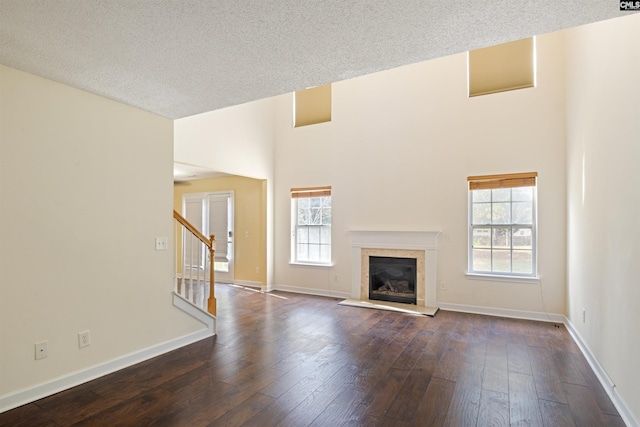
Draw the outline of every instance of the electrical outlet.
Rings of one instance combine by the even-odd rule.
[[[78,333],[78,343],[80,348],[86,347],[90,345],[91,344],[90,337],[90,332],[91,331],[88,330],[81,332]]]
[[[443,281],[441,281],[440,284],[440,288],[441,290],[445,290],[446,288],[446,283]]]
[[[339,280],[338,275],[334,275],[334,282],[337,283],[338,283]]]
[[[260,268],[258,265],[256,268],[256,274],[259,274],[260,272]]]
[[[156,251],[160,251],[167,250],[168,248],[168,238],[166,237],[156,237],[155,240],[155,247]]]
[[[35,359],[38,360],[48,357],[48,342],[47,340],[35,343]]]

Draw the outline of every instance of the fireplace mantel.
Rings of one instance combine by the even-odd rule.
[[[424,306],[437,307],[436,295],[437,267],[437,242],[440,231],[385,231],[363,230],[350,230],[352,250],[352,287],[351,298],[365,300],[369,295],[363,295],[363,281],[365,274],[368,281],[368,270],[364,271],[368,262],[363,262],[363,248],[366,254],[371,254],[371,251],[379,250],[388,254],[391,251],[418,251],[419,265],[423,265],[422,278],[424,276],[423,287],[418,289],[417,305]]]

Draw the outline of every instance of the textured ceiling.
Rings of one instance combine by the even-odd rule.
[[[619,2],[615,0],[526,0],[519,2],[503,0],[464,1],[398,0],[347,1],[343,0],[226,0],[0,0],[0,63],[175,119],[296,90],[490,45],[620,16]]]

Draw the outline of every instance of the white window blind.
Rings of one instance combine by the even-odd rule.
[[[216,248],[215,253],[215,262],[225,262],[229,261],[228,254],[229,245],[228,244],[229,238],[228,221],[230,197],[227,195],[211,195],[208,199],[210,216],[209,214],[209,233],[215,235]]]

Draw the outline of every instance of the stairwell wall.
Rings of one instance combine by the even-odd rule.
[[[155,251],[155,236],[172,236],[172,197],[173,121],[159,116],[7,67],[0,67],[0,399],[112,361],[202,330],[203,325],[172,306],[173,250]],[[48,340],[48,358],[34,361],[34,342]],[[77,333],[90,329],[91,346],[79,349]]]

